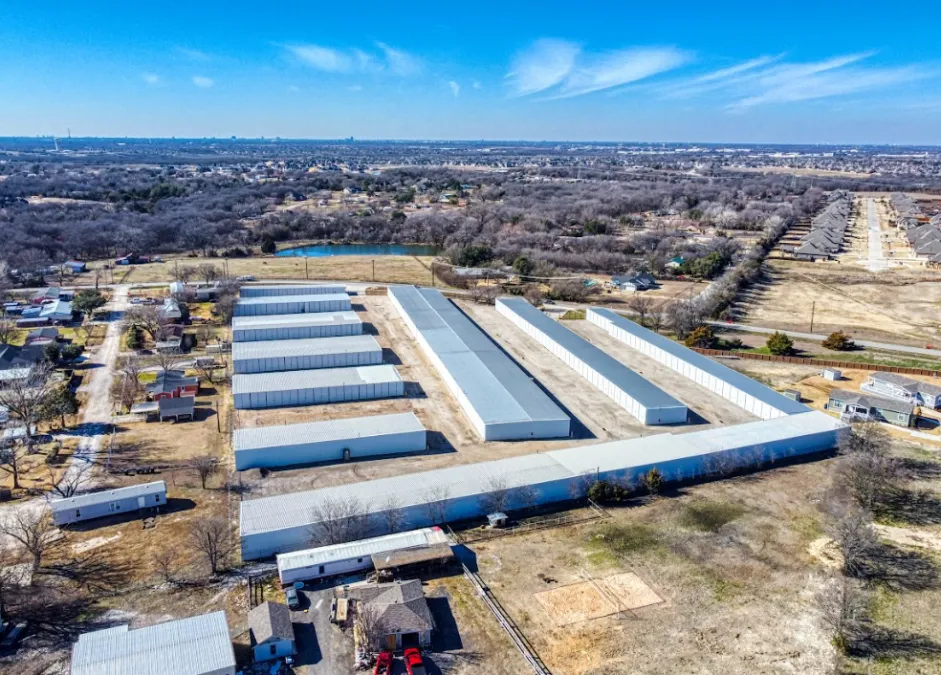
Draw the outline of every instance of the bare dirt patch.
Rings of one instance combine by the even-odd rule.
[[[611,615],[617,612],[617,607],[593,584],[587,581],[561,587],[535,594],[534,597],[545,610],[553,622],[559,626],[565,626]]]

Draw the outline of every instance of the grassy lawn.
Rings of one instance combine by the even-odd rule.
[[[889,353],[864,350],[849,352],[834,352],[812,353],[797,350],[791,355],[803,358],[837,361],[863,365],[869,364],[905,368],[918,368],[936,370],[941,370],[941,361],[911,357]],[[731,350],[735,353],[744,353],[770,355],[771,353],[768,348],[764,347]]]

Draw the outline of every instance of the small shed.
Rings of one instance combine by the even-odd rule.
[[[801,392],[796,389],[786,389],[782,392],[785,397],[791,400],[798,402],[802,401],[801,400]]]
[[[842,379],[842,374],[841,370],[833,368],[826,368],[822,370],[822,375],[826,380],[833,381],[838,381]]]
[[[158,402],[158,417],[161,422],[171,418],[178,422],[185,419],[192,420],[195,415],[195,397],[191,396],[183,396],[174,398],[161,398]]]
[[[251,610],[248,615],[248,621],[254,660],[257,662],[275,659],[296,654],[295,636],[289,608],[283,604],[269,601],[265,601]]]

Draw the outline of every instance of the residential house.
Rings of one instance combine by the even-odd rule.
[[[654,289],[657,285],[656,279],[651,275],[647,273],[640,273],[633,275],[616,275],[611,277],[611,285],[628,292],[634,292]]]
[[[54,301],[60,298],[61,289],[56,286],[51,286],[37,291],[32,297],[31,304],[38,306],[42,305],[48,302]]]
[[[677,256],[670,259],[665,265],[665,269],[675,270],[679,269],[685,263],[685,259],[681,256]]]
[[[898,374],[885,372],[873,372],[860,387],[862,390],[883,396],[934,409],[941,407],[941,386],[912,379]]]
[[[72,650],[70,675],[236,675],[236,661],[224,611],[210,613],[131,630],[127,624],[82,634]]]
[[[50,323],[63,323],[72,321],[74,313],[72,303],[58,299],[47,303],[41,307],[38,318],[47,320]]]
[[[169,293],[175,296],[184,294],[186,290],[186,285],[181,281],[174,281],[169,284]]]
[[[87,266],[85,262],[78,261],[74,260],[69,260],[62,264],[63,266],[74,274],[78,274],[87,271]]]
[[[146,386],[146,390],[150,399],[158,401],[165,398],[194,397],[198,395],[199,387],[198,377],[186,376],[183,370],[166,370],[158,373],[154,382]]]
[[[841,419],[848,421],[860,420],[867,421],[878,421],[904,427],[912,427],[915,421],[914,405],[910,403],[868,394],[834,388],[830,393],[827,409],[840,413]]]
[[[265,601],[248,612],[248,623],[254,660],[258,662],[290,656],[296,654],[295,636],[289,608],[283,604],[269,601]]]
[[[28,379],[36,365],[45,361],[44,345],[31,345],[20,347],[4,344],[0,344],[0,385],[5,382]]]
[[[33,330],[28,333],[23,344],[28,345],[36,345],[44,347],[47,345],[58,341],[59,337],[59,332],[57,328],[53,327],[41,327]]]
[[[381,649],[396,650],[411,647],[425,647],[431,644],[431,634],[434,627],[433,618],[424,595],[420,579],[360,586],[353,586],[346,589],[346,596],[357,603],[357,612],[363,612],[359,607],[365,607],[375,615],[378,624],[379,644],[373,646]]]

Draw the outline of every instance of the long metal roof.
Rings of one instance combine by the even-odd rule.
[[[568,420],[568,416],[482,331],[451,302],[436,290],[411,287],[390,287],[389,291],[395,298],[462,391],[485,424],[494,424],[529,421]]]
[[[385,364],[381,365],[304,370],[250,374],[240,374],[232,376],[232,387],[233,395],[253,393],[334,387],[401,381],[401,377],[393,365]]]
[[[402,532],[345,543],[331,545],[278,555],[277,562],[279,572],[318,565],[323,565],[355,558],[362,558],[403,549],[431,546],[449,542],[441,528],[435,527]]]
[[[313,302],[326,303],[340,301],[350,301],[350,296],[345,293],[336,293],[334,294],[321,294],[299,295],[248,297],[239,298],[238,304],[243,305],[258,305],[299,303]]]
[[[346,293],[346,285],[338,284],[292,284],[276,285],[248,285],[240,287],[240,298],[270,296],[301,295],[330,294]]]
[[[232,331],[262,329],[269,329],[332,325],[338,325],[362,323],[360,317],[353,311],[295,314],[232,317]]]
[[[749,447],[835,431],[846,426],[836,419],[820,411],[811,411],[804,414],[679,435],[669,433],[502,459],[313,490],[266,497],[241,502],[240,529],[243,536],[312,525],[312,510],[328,501],[356,500],[367,514],[382,512],[392,498],[400,509],[419,506],[433,501],[481,495],[500,487],[507,489],[575,478],[601,471],[619,471],[727,450]]]
[[[551,339],[647,409],[687,407],[685,405],[622,363],[551,318],[522,298],[501,298],[497,301]]]
[[[50,507],[54,513],[62,510],[78,508],[120,500],[166,493],[166,484],[163,480],[131,486],[83,494],[66,498],[50,500]]]
[[[130,631],[127,625],[81,634],[72,651],[71,675],[196,675],[203,675],[236,668],[235,657],[224,612],[220,611],[184,619],[171,621]]]
[[[232,357],[234,361],[273,358],[288,358],[306,356],[334,355],[365,352],[381,352],[382,348],[372,335],[354,335],[347,336],[244,342],[237,342],[232,345]]]
[[[675,358],[697,368],[785,414],[797,414],[807,412],[809,408],[738,372],[640,325],[608,309],[602,308],[593,308],[589,310],[609,320],[620,329],[635,336],[644,341],[654,345]]]
[[[233,432],[233,444],[235,452],[277,447],[383,436],[385,435],[425,431],[424,427],[415,413],[403,413],[349,418],[294,424],[238,429]]]

